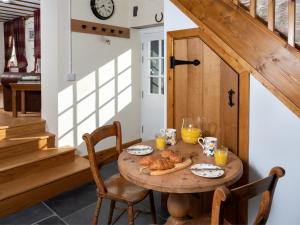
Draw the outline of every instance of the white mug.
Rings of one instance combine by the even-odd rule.
[[[214,151],[218,146],[218,139],[214,137],[206,137],[204,138],[200,138],[198,139],[198,143],[202,146],[204,154],[206,154],[208,156],[214,156]]]
[[[166,143],[169,145],[175,145],[176,143],[176,129],[169,128],[165,129],[161,128],[163,129],[160,129],[160,132],[161,134],[166,136]]]

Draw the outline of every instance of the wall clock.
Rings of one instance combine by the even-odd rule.
[[[91,0],[91,2],[90,3],[93,14],[98,18],[102,20],[106,20],[112,16],[114,12],[115,7],[114,4],[113,0]]]

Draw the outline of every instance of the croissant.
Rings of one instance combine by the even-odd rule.
[[[170,156],[173,152],[174,151],[169,150],[165,150],[160,153],[161,157],[165,158],[169,158]]]
[[[183,160],[183,158],[179,152],[175,152],[170,150],[165,150],[161,152],[160,155],[164,158],[168,158],[171,162],[176,163],[181,163]]]
[[[146,156],[139,160],[139,164],[144,166],[148,166],[152,163],[158,158],[152,155],[149,156]]]
[[[174,163],[173,163],[166,159],[156,159],[155,161],[150,164],[149,169],[154,170],[165,170],[169,169],[174,168]]]
[[[174,163],[177,164],[175,163],[179,163],[183,162],[183,157],[179,154],[181,153],[174,153],[174,152],[169,156],[169,160]]]

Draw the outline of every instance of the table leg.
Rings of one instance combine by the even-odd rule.
[[[25,108],[25,91],[23,91],[25,90],[21,91],[21,110],[22,114],[25,114],[26,113]]]
[[[193,224],[193,219],[197,219],[200,216],[206,213],[211,211],[211,194],[213,193],[202,193],[200,194],[170,194],[168,200],[167,204],[168,208],[168,211],[170,215],[165,225],[180,225]]]
[[[16,95],[16,90],[12,90],[12,115],[13,117],[17,117],[17,110]]]

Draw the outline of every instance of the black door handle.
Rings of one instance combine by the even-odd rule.
[[[232,107],[236,104],[233,103],[233,96],[235,93],[235,91],[231,89],[228,91],[228,96],[229,100],[228,104],[231,108]]]

